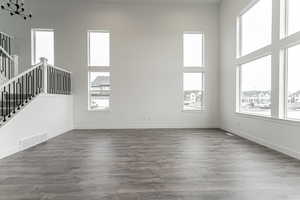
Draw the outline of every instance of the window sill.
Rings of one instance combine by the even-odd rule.
[[[247,113],[235,112],[235,114],[240,116],[244,118],[248,118],[253,119],[262,120],[275,123],[279,123],[284,125],[299,126],[300,126],[300,119],[288,119],[278,118],[270,116],[260,115],[251,114]]]
[[[97,112],[110,113],[111,111],[111,109],[88,109],[88,112]]]
[[[201,113],[207,111],[204,109],[200,109],[202,110],[182,110],[183,113]]]
[[[268,118],[272,118],[271,115],[258,114],[247,112],[237,112],[237,111],[234,113],[238,114],[252,117],[265,118],[270,119]]]

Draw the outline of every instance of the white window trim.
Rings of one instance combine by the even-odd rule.
[[[206,111],[207,106],[206,105],[207,94],[206,85],[206,73],[207,75],[206,68],[206,36],[204,32],[202,31],[184,31],[182,34],[182,64],[183,68],[182,73],[182,107],[181,105],[182,112],[189,113],[195,113],[202,112]],[[202,104],[201,108],[200,108],[196,110],[185,109],[184,106],[184,73],[202,73],[202,89],[203,91]],[[200,66],[192,66],[194,67],[186,66],[184,64],[184,34],[202,34],[203,41],[202,42],[202,65]]]
[[[239,14],[236,21],[237,27],[236,26],[237,34],[236,52],[237,58],[243,57],[242,56],[242,25],[243,27],[242,21],[241,19],[243,15],[257,4],[260,0],[252,0]]]
[[[185,95],[184,93],[184,89],[181,91],[183,91],[182,94],[182,112],[192,113],[195,112],[202,112],[206,111],[206,103],[205,105],[206,101],[205,101],[207,94],[206,95],[205,85],[206,81],[205,72],[201,71],[196,71],[198,72],[192,71],[194,72],[183,72],[182,74],[182,78],[184,77],[184,73],[201,73],[202,75],[202,88],[203,90],[202,105],[200,109],[193,110],[191,109],[184,109],[184,99]]]
[[[300,45],[300,31],[294,34],[288,35],[287,21],[287,17],[286,0],[272,0],[273,7],[272,12],[272,43],[269,45],[243,56],[239,56],[240,48],[239,44],[240,40],[239,22],[239,18],[242,14],[248,10],[260,0],[253,0],[237,17],[237,27],[236,31],[237,35],[237,43],[236,74],[236,79],[235,90],[236,96],[234,104],[234,113],[237,115],[248,118],[256,119],[260,119],[268,121],[273,121],[277,123],[287,124],[296,126],[300,126],[300,119],[295,119],[287,118],[287,100],[288,96],[287,85],[288,80],[287,75],[287,49],[296,45]],[[272,94],[271,102],[272,102],[271,110],[272,116],[264,116],[248,113],[240,112],[239,107],[240,98],[239,83],[240,83],[239,76],[239,71],[240,65],[244,64],[252,60],[256,60],[269,54],[272,56],[272,88],[271,92]],[[277,29],[276,24],[273,20],[277,20],[279,19],[279,29]],[[276,15],[281,17],[277,19]],[[275,82],[274,79],[279,79]]]
[[[110,73],[109,80],[111,84],[111,72],[108,70],[104,71],[96,70],[89,70],[88,73],[88,78],[87,76],[88,80],[88,111],[93,112],[110,112],[112,111],[111,104],[112,94],[110,95],[109,102],[109,107],[105,109],[91,109],[91,105],[90,90],[90,73],[95,72],[106,72]],[[111,92],[112,90],[112,86],[110,86]]]
[[[271,34],[271,43],[265,46],[255,50],[247,54],[243,55],[242,52],[242,28],[243,24],[241,19],[243,15],[255,6],[260,0],[252,0],[239,14],[236,19],[236,58],[241,58],[251,54],[254,54],[255,52],[264,50],[266,48],[271,47],[273,35],[273,28],[274,24],[272,23],[273,21],[273,11],[272,14],[272,20],[271,25],[272,29]],[[274,6],[274,0],[272,0],[272,10]]]
[[[289,118],[288,115],[288,67],[289,69],[288,62],[288,49],[293,47],[298,46],[300,45],[300,37],[298,43],[294,43],[284,46],[286,47],[282,49],[282,55],[284,55],[280,58],[283,59],[282,64],[284,65],[282,66],[284,71],[283,78],[284,78],[283,81],[284,86],[282,87],[284,88],[283,95],[283,102],[284,102],[282,106],[283,106],[283,116],[281,116],[282,119],[294,121],[300,121],[300,119],[294,118]]]
[[[253,113],[249,112],[241,111],[241,101],[242,95],[241,97],[242,92],[241,90],[242,86],[242,82],[241,69],[242,65],[244,65],[260,59],[270,56],[272,61],[272,55],[270,54],[263,54],[258,57],[253,57],[253,59],[243,63],[241,63],[237,66],[236,75],[236,112],[237,113],[251,115],[265,117],[271,117],[272,113],[272,108],[269,110],[271,111],[270,115],[266,115],[257,113]],[[271,65],[271,67],[271,76],[273,70]],[[272,98],[271,99],[271,105],[273,104],[272,99]],[[271,97],[272,97],[272,90],[271,88]],[[271,78],[271,84],[272,82],[272,76]]]
[[[54,43],[53,46],[54,50],[53,55],[53,65],[55,65],[55,29],[50,29],[36,28],[32,28],[31,31],[31,64],[33,65],[37,63],[35,63],[36,59],[36,32],[38,31],[43,32],[41,31],[48,32],[53,32],[53,39]]]
[[[274,90],[273,83],[273,54],[272,50],[273,34],[274,34],[273,29],[274,24],[273,21],[274,15],[273,17],[274,0],[273,0],[272,5],[272,25],[271,40],[271,44],[269,44],[265,46],[255,50],[247,54],[243,55],[242,52],[242,19],[241,21],[242,16],[257,4],[260,0],[252,0],[238,15],[236,19],[236,67],[235,74],[236,72],[235,94],[235,98],[234,105],[235,113],[248,115],[253,116],[257,116],[270,118],[272,115],[273,105],[274,107],[273,100],[273,88]],[[257,113],[252,113],[241,111],[241,85],[242,81],[241,72],[241,66],[243,65],[262,58],[263,58],[267,56],[271,56],[271,97],[271,116],[269,115],[264,115]]]
[[[106,65],[102,66],[91,66],[90,63],[91,58],[90,57],[90,34],[91,32],[102,33],[109,33],[110,38],[109,43],[109,47],[112,47],[111,46],[111,34],[109,30],[88,30],[87,33],[87,64],[89,68],[110,68],[111,66],[111,48],[110,48],[109,57],[109,65],[105,66]]]
[[[87,76],[88,84],[87,82],[88,100],[88,111],[91,112],[101,112],[105,113],[113,111],[112,110],[112,89],[113,91],[112,82],[112,75],[111,56],[111,32],[108,30],[96,30],[91,29],[87,30]],[[110,89],[111,93],[109,99],[109,107],[105,109],[91,109],[90,87],[90,73],[93,72],[109,72],[110,76],[109,77],[110,85]],[[109,65],[107,66],[90,66],[90,32],[109,33],[110,36],[109,41],[110,50],[109,55]]]

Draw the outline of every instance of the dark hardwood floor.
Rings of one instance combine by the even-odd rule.
[[[7,200],[158,200],[300,200],[300,161],[260,146],[236,136],[232,137],[219,130],[133,130],[93,131],[80,130],[67,133],[38,146],[4,159],[0,161],[0,200]]]

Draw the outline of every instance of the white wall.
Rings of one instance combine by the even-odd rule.
[[[149,4],[135,3],[101,3],[101,1],[85,0],[75,0],[71,1],[65,0],[27,0],[26,3],[33,13],[33,18],[28,24],[33,28],[55,28],[55,65],[67,67],[73,72],[74,114],[75,128],[181,128],[204,127],[218,127],[219,105],[218,100],[219,87],[218,69],[219,59],[218,50],[219,28],[218,4],[214,3],[199,4],[195,3],[154,3]],[[87,80],[87,29],[111,30],[112,96],[112,106],[110,112],[88,112]],[[184,31],[204,31],[206,35],[207,69],[206,85],[207,93],[206,99],[207,105],[206,112],[182,112],[182,35]],[[28,26],[26,32],[27,36],[26,48],[30,47],[30,36]]]
[[[220,39],[221,43],[220,76],[220,90],[221,122],[221,127],[234,133],[250,139],[262,144],[296,157],[300,158],[300,147],[299,143],[300,137],[300,122],[292,122],[276,119],[271,119],[260,117],[254,117],[235,113],[235,90],[236,48],[236,18],[243,8],[247,6],[252,0],[235,0],[233,1],[225,0],[221,2],[220,11],[220,22],[221,28]],[[279,38],[278,30],[279,26],[279,0],[273,0],[273,8],[274,12],[273,21],[273,39],[276,43],[273,47],[273,69],[273,73],[278,74]],[[278,76],[274,76],[273,83],[275,87],[278,82]],[[273,90],[275,97],[277,93]]]
[[[55,95],[43,95],[38,96],[18,113],[7,123],[2,127],[0,129],[0,158],[10,155],[23,149],[19,145],[19,141],[38,135],[43,134],[47,134],[47,139],[49,139],[73,129],[73,96]]]

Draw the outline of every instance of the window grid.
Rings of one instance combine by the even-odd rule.
[[[297,87],[299,85],[298,81],[298,77],[291,77],[300,73],[296,70],[298,67],[298,60],[295,62],[295,56],[298,56],[298,51],[300,54],[300,44],[294,44],[296,45],[286,47],[283,51],[284,53],[284,77],[285,77],[284,82],[284,114],[283,118],[290,120],[300,120],[300,114],[299,109],[300,99],[299,91],[300,93],[300,87]],[[296,86],[298,90],[291,91],[290,87],[294,87]],[[298,50],[296,54],[292,52],[290,53],[288,52],[296,49],[297,50]],[[290,80],[293,80],[294,83],[290,83]],[[291,60],[291,58],[294,59],[294,60]],[[296,62],[297,64],[295,67]]]
[[[271,55],[267,55],[267,56],[260,57],[253,60],[245,63],[238,66],[237,71],[237,79],[238,89],[237,93],[238,97],[238,102],[237,111],[243,113],[262,116],[270,116],[271,114],[270,110],[271,111],[270,107],[271,103],[271,98],[269,103],[267,98],[272,96],[271,88],[267,89],[268,88],[268,84],[271,86],[271,68],[269,69],[267,68],[271,67],[271,59]],[[258,69],[257,66],[248,66],[252,64],[256,64],[260,61],[264,61],[263,60],[267,62],[264,64],[270,64],[270,65],[266,65],[258,67],[260,68],[259,70],[265,70],[265,72],[270,72],[270,73],[266,73],[265,75],[270,74],[268,79],[267,77],[263,77],[263,79],[257,80],[256,81],[256,82],[260,82],[267,88],[261,89],[261,94],[253,95],[258,97],[258,100],[251,98],[253,97],[248,97],[248,100],[244,95],[243,97],[243,93],[249,93],[253,92],[254,93],[260,91],[256,88],[248,91],[243,91],[243,87],[245,87],[245,83],[243,84],[244,79],[245,79],[243,75],[245,75],[242,70],[246,67],[249,72],[249,68],[251,69],[258,70]],[[259,100],[260,99],[261,99],[261,103],[257,107],[249,108],[245,105],[242,104],[246,102],[250,102],[254,103]],[[251,77],[253,79],[255,75],[256,76],[253,72],[252,74],[248,74],[247,78]],[[266,79],[267,83],[262,81]],[[266,69],[262,69],[261,67],[265,67]],[[249,80],[248,83],[249,85]]]
[[[111,83],[111,77],[110,44],[111,35],[109,31],[95,30],[89,30],[87,34],[87,54],[88,76],[88,111],[111,111],[111,90],[112,92]],[[106,63],[107,64],[97,65],[91,63],[91,56],[96,55],[90,52],[94,51],[90,48],[98,48],[90,44],[92,43],[90,35],[94,33],[99,34],[104,33],[100,35],[105,37],[108,35],[107,41],[103,41],[107,44],[103,44],[102,49],[102,54],[105,50],[104,54],[106,57],[102,63]],[[101,80],[93,80],[102,83],[98,87],[99,99],[92,101],[92,99],[97,97],[97,95],[92,96],[95,91],[97,86],[94,85],[94,88],[92,88],[91,78],[91,74],[96,74],[98,73],[99,75],[97,78]],[[97,53],[99,50],[99,46],[98,49],[94,49]],[[107,84],[104,83],[106,80]],[[103,60],[103,55],[99,55],[102,56]],[[101,48],[100,51],[101,53]]]
[[[239,15],[237,19],[237,58],[248,55],[258,50],[270,45],[272,41],[272,0],[255,0],[250,3]],[[262,21],[257,19],[249,22],[249,16],[247,19],[247,14],[248,14],[255,11],[259,11],[258,8],[262,9],[262,5],[263,3],[267,4],[267,2],[271,4],[269,12],[266,8],[263,14],[264,14],[264,16],[263,20],[267,19],[271,21],[265,21],[265,22],[270,24],[264,24],[263,27],[260,21]],[[254,25],[250,23],[256,23],[255,28],[260,27],[263,30],[257,31],[253,31],[250,35],[252,39],[253,37],[256,41],[260,42],[254,46],[253,46],[255,43],[248,38],[243,33],[246,26],[244,20],[245,20],[248,19],[248,26],[252,26]],[[264,41],[259,41],[263,38],[260,37],[266,37]],[[252,17],[258,15],[257,14],[255,15],[252,14]],[[251,42],[247,44],[247,43],[244,42],[249,42],[250,40]],[[269,17],[268,15],[268,11],[270,15]],[[255,34],[259,33],[259,35]],[[254,28],[253,26],[252,29],[254,29]],[[249,38],[249,33],[248,36]]]
[[[205,35],[201,32],[195,31],[191,31],[193,32],[184,32],[183,37],[183,77],[182,75],[183,81],[183,111],[203,111],[205,106],[205,70]],[[191,38],[195,38],[198,36],[200,38],[201,42],[198,40],[200,47],[198,46],[194,47],[193,52],[197,52],[201,51],[200,55],[197,55],[194,60],[199,58],[199,60],[194,62],[198,64],[190,64],[192,62],[186,62],[186,57],[189,57],[185,54],[192,51],[187,49],[189,45],[185,43],[188,36],[192,36]],[[192,78],[192,76],[199,76],[201,77],[201,87],[197,88],[197,89],[189,85],[193,85],[190,83]],[[191,77],[190,75],[190,80],[185,80],[186,75],[189,75],[187,74],[192,75]],[[192,87],[194,88],[191,88],[185,91],[185,87]],[[197,94],[193,93],[197,91],[198,93]],[[198,81],[195,78],[194,79],[194,81]],[[200,85],[199,81],[198,83],[195,83]],[[189,43],[191,44],[190,40]]]
[[[272,11],[272,16],[279,16],[280,12],[280,18],[273,17],[272,28],[272,43],[267,46],[245,55],[241,55],[241,47],[240,16],[248,10],[254,4],[259,1],[254,1],[251,5],[247,7],[247,10],[242,12],[237,18],[237,57],[236,61],[237,65],[236,76],[236,91],[235,112],[243,114],[249,114],[241,112],[240,107],[241,93],[240,95],[241,81],[240,66],[246,63],[250,62],[266,55],[272,55],[272,80],[271,93],[272,91],[271,100],[272,104],[271,109],[272,116],[270,117],[281,120],[296,121],[300,121],[300,117],[298,118],[292,118],[288,117],[288,104],[289,92],[288,83],[289,79],[288,74],[288,69],[289,65],[288,60],[288,49],[295,46],[300,44],[300,31],[295,33],[290,34],[288,24],[288,12],[289,12],[287,4],[289,0],[274,0],[272,1],[274,9]],[[275,19],[280,21],[274,23]],[[279,24],[279,29],[275,28]]]

